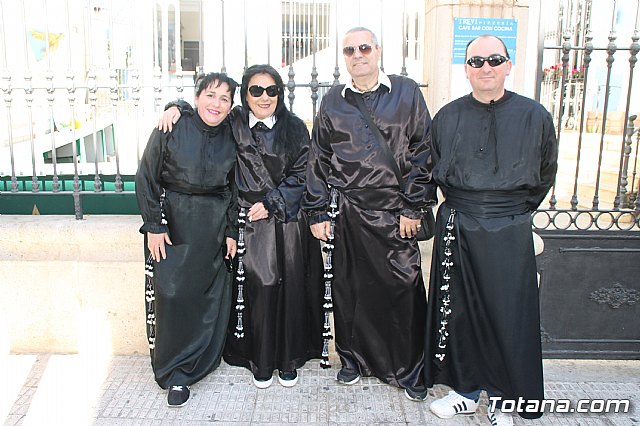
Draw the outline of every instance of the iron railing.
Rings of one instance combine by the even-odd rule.
[[[0,4],[0,39],[2,74],[1,84],[4,110],[0,114],[0,197],[58,195],[73,196],[75,218],[83,218],[83,197],[109,192],[128,195],[134,194],[128,181],[134,175],[148,136],[167,100],[190,97],[195,73],[183,72],[180,59],[181,2],[127,2],[116,0],[108,2],[25,0],[10,3],[3,0]],[[414,54],[422,43],[422,29],[423,1],[405,0],[401,8],[392,0],[345,2],[334,0],[266,0],[262,2],[218,0],[185,2],[184,7],[195,7],[201,21],[198,46],[220,44],[219,53],[206,71],[220,70],[238,79],[252,56],[263,51],[262,45],[251,45],[263,42],[264,26],[258,38],[248,22],[248,16],[271,17],[273,8],[280,7],[283,25],[270,25],[282,34],[268,32],[267,39],[272,37],[283,47],[281,65],[279,52],[270,53],[271,43],[267,41],[267,55],[256,59],[261,62],[275,62],[274,66],[281,69],[288,93],[288,107],[310,124],[324,93],[341,80],[342,55],[339,50],[342,35],[349,28],[359,25],[360,16],[353,11],[367,11],[377,17],[378,28],[372,27],[387,52],[381,63],[391,68],[387,72],[413,76],[417,82],[421,79],[421,58]],[[202,28],[205,24],[212,28],[221,27],[220,38],[205,38]]]
[[[124,15],[86,8],[74,13],[74,0],[68,0],[62,5],[45,0],[26,0],[10,3],[18,8],[9,10],[6,1],[0,2],[0,22],[3,110],[0,114],[0,196],[59,194],[73,195],[75,217],[83,218],[82,197],[108,192],[133,194],[127,180],[134,175],[149,132],[156,123],[164,102],[177,97],[188,98],[193,88],[193,76],[182,71],[180,62],[168,63],[168,43],[162,43],[163,29],[172,21],[179,29],[181,20],[167,18],[158,25],[144,24],[163,14],[143,1]],[[539,99],[554,114],[561,155],[558,176],[546,203],[534,216],[534,226],[540,229],[638,229],[638,134],[634,99],[638,99],[635,66],[639,46],[637,24],[628,46],[618,46],[613,23],[605,46],[592,42],[591,1],[579,2],[582,8],[573,32],[559,31],[563,39],[542,44]],[[343,2],[342,1],[279,1],[283,23],[276,45],[284,48],[283,52],[267,53],[265,63],[274,58],[286,81],[288,107],[310,123],[326,90],[345,79],[339,49],[343,32],[360,23],[358,12],[367,9],[380,21],[375,29],[384,48],[381,66],[386,72],[404,74],[421,81],[422,41],[425,35],[418,1],[403,1],[401,11],[394,0]],[[250,54],[262,50],[249,43],[248,9],[255,14],[267,13],[277,2],[232,2],[220,0],[206,4],[219,5],[221,14],[206,14],[200,1],[200,16],[209,16],[207,23],[217,18],[221,28],[219,69],[236,77],[249,65]],[[615,80],[614,59],[625,54],[629,66],[625,109],[619,112],[619,123],[613,123],[611,92]],[[105,45],[88,33],[127,34],[128,27],[139,27],[127,48],[115,38]],[[49,16],[39,34],[30,31],[32,16]],[[552,69],[556,78],[542,77],[545,62],[558,65]],[[42,57],[35,60],[33,47],[38,37],[49,42],[40,44]],[[226,34],[240,21],[242,39]],[[310,48],[306,57],[292,49],[301,42]],[[233,62],[231,50],[241,51],[241,62]],[[590,117],[588,110],[594,96],[599,103]],[[174,58],[180,58],[180,43],[174,43]],[[201,29],[199,45],[214,41],[204,38]],[[56,57],[56,48],[70,53]],[[598,63],[597,52],[607,53]],[[89,55],[72,55],[86,49]],[[606,76],[600,85],[598,74]],[[127,61],[117,61],[118,53]]]
[[[639,105],[631,100],[639,89],[635,74],[635,67],[640,49],[637,20],[628,46],[621,46],[616,43],[616,30],[620,30],[616,18],[619,13],[630,12],[617,9],[616,2],[611,3],[611,25],[608,30],[608,44],[599,46],[593,44],[595,25],[602,25],[602,21],[591,21],[594,3],[587,0],[583,2],[560,2],[560,21],[565,26],[559,31],[551,31],[555,36],[562,34],[562,44],[541,44],[541,56],[551,66],[540,65],[540,101],[554,116],[560,153],[558,174],[546,206],[534,214],[534,227],[538,229],[630,230],[639,228],[640,204],[637,193],[639,183],[637,173],[639,132],[636,121]],[[612,105],[612,89],[617,88],[613,81],[620,81],[627,76],[624,111],[618,111]],[[612,67],[617,57],[627,54],[628,70]],[[599,62],[594,62],[595,52],[607,53]],[[638,16],[640,2],[635,3],[633,13]]]

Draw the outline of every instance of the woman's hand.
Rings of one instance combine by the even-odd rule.
[[[167,233],[156,234],[147,232],[147,246],[151,253],[151,254],[155,261],[160,262],[161,258],[166,260],[166,254],[165,243],[172,246],[172,243]]]
[[[269,213],[262,202],[258,202],[251,206],[251,207],[247,213],[247,217],[250,223],[251,222],[263,219],[268,219]]]
[[[179,119],[181,115],[179,110],[176,106],[172,106],[166,110],[165,110],[158,123],[158,129],[166,133],[168,131],[172,131],[173,126]]]
[[[226,249],[225,258],[227,259],[234,258],[236,254],[237,250],[237,245],[236,240],[230,237],[226,237],[225,244],[226,242]]]

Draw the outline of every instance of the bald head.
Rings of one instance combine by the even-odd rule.
[[[493,100],[499,100],[504,94],[504,87],[506,78],[510,73],[512,64],[508,57],[505,45],[497,36],[485,35],[472,40],[467,47],[467,63],[465,63],[465,72],[471,86],[473,97],[480,102],[489,103]]]
[[[465,55],[465,62],[469,57],[468,53],[470,45],[480,40],[493,39],[499,42],[502,46],[502,52],[495,52],[501,54],[505,56],[506,58],[510,59],[507,48],[503,40],[496,36],[489,34],[484,34],[473,39],[468,42],[466,46]]]

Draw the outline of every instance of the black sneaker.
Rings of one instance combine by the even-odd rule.
[[[190,396],[190,390],[188,386],[171,386],[168,393],[167,399],[167,403],[169,407],[180,407],[184,406],[187,402]]]
[[[352,385],[358,382],[360,378],[360,374],[356,370],[344,367],[343,366],[338,373],[336,378],[338,382],[347,385]]]
[[[292,370],[294,371],[279,371],[278,379],[280,384],[285,387],[292,387],[297,383],[298,379],[297,370]]]
[[[405,388],[405,396],[409,399],[413,401],[425,401],[427,398],[428,393],[426,389],[422,391],[417,391],[407,388]]]

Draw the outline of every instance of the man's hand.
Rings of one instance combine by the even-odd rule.
[[[165,243],[172,246],[172,243],[167,233],[156,234],[147,232],[147,246],[151,253],[151,254],[155,261],[160,262],[161,258],[166,260],[166,252]]]
[[[410,219],[400,214],[400,221],[399,225],[400,229],[400,234],[402,238],[411,238],[416,236],[418,228],[422,225],[420,225],[421,219]]]
[[[166,110],[163,114],[159,120],[158,125],[158,129],[166,133],[168,131],[172,131],[173,126],[179,119],[181,115],[179,110],[176,106],[172,106]]]
[[[314,237],[318,239],[326,242],[330,233],[330,227],[331,221],[325,221],[323,222],[317,223],[310,226],[311,232]]]

